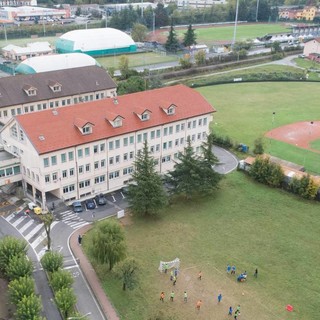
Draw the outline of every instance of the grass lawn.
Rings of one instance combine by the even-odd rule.
[[[319,83],[280,82],[268,83],[240,83],[234,84],[203,87],[197,89],[217,110],[214,116],[214,121],[212,125],[212,129],[219,134],[230,136],[234,141],[244,143],[252,147],[254,140],[273,128],[300,121],[310,121],[319,120],[318,95],[316,94],[319,90]],[[303,149],[274,140],[267,139],[265,143],[266,152],[290,161],[306,166],[307,170],[316,173],[320,173],[320,164],[319,166],[320,155]],[[271,115],[275,112],[274,123],[272,120],[273,116]]]
[[[275,33],[286,32],[291,31],[289,27],[279,23],[278,24],[272,23],[268,24],[260,23],[257,24],[239,24],[237,28],[236,41],[243,41],[249,39],[253,39],[257,37],[261,37],[269,33]],[[212,45],[215,41],[228,41],[233,39],[234,26],[214,26],[216,27],[204,28],[196,28],[197,43],[202,44]],[[177,29],[176,31],[179,38],[183,39],[183,36],[187,29]],[[166,31],[166,35],[169,33]]]
[[[132,219],[132,223],[124,226],[130,255],[139,260],[141,265],[141,279],[140,286],[132,292],[122,292],[120,283],[115,277],[114,273],[108,273],[104,268],[99,268],[99,273],[106,291],[123,319],[133,320],[166,319],[192,320],[197,319],[229,319],[227,313],[229,306],[241,305],[241,319],[252,320],[273,320],[316,319],[318,314],[320,277],[317,268],[319,261],[318,253],[320,242],[319,235],[320,225],[318,205],[297,198],[290,194],[255,183],[242,172],[234,172],[226,177],[217,193],[209,199],[198,199],[188,202],[182,201],[178,204],[173,204],[159,220]],[[157,269],[161,260],[170,260],[177,257],[181,258],[181,270],[176,286],[173,287],[168,275],[160,274]],[[228,263],[237,265],[237,273],[246,270],[248,274],[248,282],[239,284],[233,276],[227,275],[225,270]],[[203,299],[203,306],[198,314],[195,309],[195,304],[198,299]],[[287,304],[292,304],[296,310],[291,314],[284,309]],[[165,303],[160,303],[159,297],[161,290],[166,292]],[[169,294],[173,288],[176,294],[174,303],[169,301]],[[183,303],[183,290],[188,290],[188,304]],[[259,270],[258,279],[254,279],[253,273],[257,266]],[[220,292],[223,296],[222,302],[217,305],[217,297]],[[203,277],[201,281],[196,278],[201,269]],[[90,242],[90,233],[85,239]]]
[[[0,40],[0,48],[2,48],[9,44],[17,45],[20,46],[24,46],[28,43],[35,42],[42,42],[46,41],[50,43],[51,45],[55,45],[55,41],[59,38],[57,37],[52,36],[50,37],[45,37],[31,38],[27,38],[11,39],[9,37],[7,42],[4,40]]]
[[[163,55],[158,53],[150,52],[145,52],[147,53],[128,54],[126,55],[129,61],[129,67],[131,68],[146,65],[161,63],[167,62],[176,61],[179,59],[176,55]],[[109,68],[111,67],[117,69],[118,69],[119,65],[120,55],[114,55],[116,56],[100,57],[95,59],[105,68]]]

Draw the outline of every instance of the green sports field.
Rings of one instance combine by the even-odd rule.
[[[290,28],[284,24],[273,24],[275,23],[265,24],[260,23],[256,24],[239,24],[237,27],[236,37],[236,41],[243,41],[249,39],[254,39],[257,37],[261,37],[267,34],[272,33],[289,32]],[[196,31],[195,32],[197,36],[197,43],[210,45],[217,41],[232,41],[234,32],[234,26],[231,25],[227,26],[218,26],[202,28],[196,28],[195,26]],[[179,38],[183,40],[183,35],[187,30],[176,29]],[[167,36],[168,32],[165,33]]]
[[[203,87],[197,89],[217,110],[214,116],[214,121],[211,128],[217,133],[230,136],[235,141],[246,144],[252,147],[255,139],[262,136],[268,131],[274,128],[300,121],[315,121],[319,120],[319,111],[318,92],[320,87],[320,83],[294,82],[266,82],[261,83],[241,83],[234,84]],[[265,139],[265,146],[266,152],[283,159],[297,163],[306,167],[308,171],[320,174],[320,155],[304,149],[278,141],[269,139]],[[319,146],[319,141],[313,141],[315,147]],[[275,112],[274,122],[273,120],[273,112]]]

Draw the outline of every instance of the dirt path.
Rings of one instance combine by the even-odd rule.
[[[7,320],[12,319],[10,316],[10,310],[8,308],[9,303],[8,298],[8,289],[6,280],[0,279],[0,320]]]

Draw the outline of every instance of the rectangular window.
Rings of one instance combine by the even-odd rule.
[[[99,169],[99,161],[95,161],[97,162],[94,162],[94,169],[97,170]]]
[[[181,125],[181,131],[184,131],[185,129],[185,124],[183,122]]]
[[[116,172],[110,172],[109,175],[109,179],[111,180],[119,177],[120,176],[120,172],[118,171],[114,171]]]
[[[202,132],[202,139],[205,140],[207,136],[206,132]]]
[[[134,153],[132,150],[129,154],[129,158],[131,161],[134,157]]]
[[[114,159],[115,158],[111,157],[109,159],[109,165],[113,165],[114,163]]]
[[[142,134],[138,134],[137,137],[137,142],[140,143],[142,142]]]
[[[169,141],[168,144],[168,148],[171,149],[172,147],[172,141]]]
[[[14,116],[16,115],[16,113],[15,109],[11,109],[11,115]]]
[[[94,145],[93,148],[93,153],[96,154],[98,153],[98,145]]]
[[[69,171],[69,176],[74,176],[74,168],[70,168]]]
[[[27,106],[24,107],[24,112],[27,113],[29,112],[29,107]]]
[[[176,133],[180,132],[180,124],[177,124],[176,127]]]
[[[75,186],[73,185],[69,185],[71,186],[67,186],[63,187],[63,193],[65,194],[66,193],[73,192],[75,190]]]
[[[162,163],[169,162],[171,160],[171,156],[169,154],[168,156],[162,157]]]
[[[198,126],[202,126],[202,119],[199,119],[198,122]]]
[[[123,158],[124,161],[127,161],[128,159],[128,153],[124,153]]]
[[[129,140],[130,142],[130,144],[134,144],[134,136],[130,136]]]
[[[154,153],[154,146],[151,146],[150,149],[150,153]]]
[[[50,175],[45,175],[45,183],[50,183]]]
[[[173,126],[170,126],[169,129],[169,135],[173,134]]]
[[[18,115],[21,114],[21,108],[17,108],[17,113]]]
[[[85,155],[86,157],[90,155],[90,149],[91,148],[87,147],[85,149]]]
[[[62,176],[63,178],[67,178],[67,170],[63,170],[62,172]]]
[[[65,163],[66,161],[66,153],[62,153],[61,156],[61,163]]]
[[[59,101],[55,101],[55,107],[59,107]]]
[[[207,124],[207,118],[204,118],[203,121],[203,125],[206,126]]]
[[[114,148],[114,142],[113,141],[109,141],[109,150],[113,150]]]
[[[51,109],[52,108],[54,107],[54,102],[52,100],[49,104]]]
[[[53,181],[57,181],[58,177],[58,176],[57,172],[53,172],[55,173],[52,173],[52,179]]]
[[[168,128],[166,126],[164,129],[164,136],[167,136],[168,134]]]
[[[120,155],[117,155],[115,158],[115,162],[116,164],[120,163]]]
[[[49,158],[44,158],[43,161],[43,166],[46,167],[44,168],[49,167]]]
[[[167,148],[167,142],[164,142],[163,145],[163,150],[166,150]]]
[[[129,168],[124,168],[123,171],[123,175],[127,175],[133,172],[133,167],[127,167]]]
[[[94,182],[96,184],[103,183],[105,180],[105,175],[103,175],[101,176],[95,177]]]
[[[193,122],[192,127],[195,128],[196,128],[196,122],[197,124],[196,120],[193,120]]]
[[[78,98],[76,96],[74,99],[74,103],[77,104],[78,102]]]
[[[57,165],[57,157],[56,156],[52,156],[51,159],[51,165]]]
[[[184,138],[180,138],[180,145],[183,145],[184,143]]]
[[[90,172],[90,164],[86,164],[85,167],[86,172]]]
[[[156,132],[156,137],[159,138],[160,138],[161,134],[161,130],[159,129],[157,129]]]
[[[176,139],[175,142],[175,146],[179,146],[179,139]]]
[[[153,131],[155,130],[151,131],[150,135],[152,140],[153,139],[155,138],[155,131]]]
[[[159,152],[160,150],[160,144],[157,144],[156,147],[156,152]]]
[[[115,147],[116,149],[120,148],[120,139],[116,139],[118,140],[115,140]]]
[[[124,146],[128,146],[128,137],[127,137],[123,139],[123,144]]]
[[[190,120],[188,123],[188,129],[191,129],[192,123]]]
[[[73,161],[74,159],[74,155],[73,151],[69,151],[71,152],[68,152],[68,157],[69,161]]]
[[[83,156],[83,150],[82,149],[78,149],[78,158],[82,158]]]
[[[104,152],[105,150],[105,144],[103,143],[101,144],[100,145],[100,152]]]
[[[193,143],[196,139],[194,138],[196,138],[195,134],[193,134],[191,140]]]
[[[146,132],[144,133],[143,134],[143,141],[146,141],[148,138],[148,133]]]
[[[100,166],[101,164],[101,168],[104,168],[106,163],[105,159],[102,159],[101,162]]]
[[[82,174],[84,169],[82,164],[81,166],[79,166],[78,170],[80,175],[81,174]]]
[[[70,105],[71,103],[71,99],[69,97],[67,100],[67,104]]]

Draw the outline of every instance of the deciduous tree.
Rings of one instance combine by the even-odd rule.
[[[75,305],[77,300],[75,295],[72,289],[70,288],[64,288],[56,292],[55,299],[56,304],[65,318],[66,320],[72,311]]]
[[[141,42],[145,41],[145,40],[147,36],[148,31],[147,27],[139,23],[134,23],[133,26],[131,34],[132,39],[136,42]]]
[[[60,270],[53,272],[50,277],[50,283],[54,291],[58,291],[63,288],[70,288],[73,283],[73,278],[69,271],[60,269]]]
[[[20,254],[15,256],[10,259],[6,268],[5,274],[9,280],[17,279],[20,277],[27,276],[31,276],[33,268],[33,265],[31,261],[27,259],[28,258],[24,255]]]
[[[17,306],[16,313],[16,318],[14,319],[21,320],[39,320],[44,319],[40,316],[41,308],[41,302],[39,297],[35,296],[35,294],[31,294],[30,296],[24,296],[19,302]]]
[[[44,225],[45,230],[47,238],[47,249],[50,250],[51,250],[51,226],[54,220],[54,216],[53,216],[52,212],[48,212],[48,213],[41,216],[41,219]]]
[[[63,264],[63,255],[57,252],[49,251],[48,253],[47,251],[41,259],[41,263],[45,271],[46,270],[48,272],[55,272],[62,268]]]
[[[11,281],[8,286],[8,290],[10,298],[10,300],[13,304],[17,305],[20,300],[25,296],[27,297],[31,295],[35,292],[34,282],[32,278],[27,276],[25,276]]]
[[[138,282],[138,274],[139,266],[136,260],[132,258],[128,258],[123,261],[119,263],[119,264],[116,268],[116,272],[118,276],[122,281],[122,287],[124,291],[127,289],[132,290],[137,286]]]
[[[109,264],[109,270],[111,270],[117,262],[119,262],[125,258],[126,254],[126,246],[124,233],[121,227],[117,222],[109,220],[101,222],[93,232],[92,235],[92,240],[90,244],[90,251],[92,255],[97,262],[102,264],[106,263]]]

